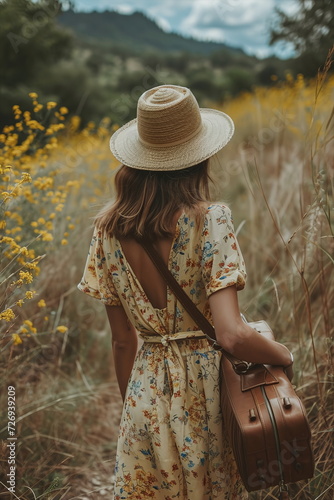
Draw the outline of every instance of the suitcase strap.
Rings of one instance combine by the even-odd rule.
[[[281,482],[279,486],[279,500],[290,500],[290,496],[289,494],[287,485],[283,482]]]
[[[137,240],[145,250],[148,255],[176,297],[198,326],[204,333],[207,339],[213,347],[214,349],[222,351],[225,356],[231,363],[235,372],[239,374],[247,373],[248,370],[255,365],[252,363],[240,360],[236,358],[222,348],[217,341],[214,328],[189,297],[184,291],[171,273],[163,260],[150,241],[149,241],[142,238]]]

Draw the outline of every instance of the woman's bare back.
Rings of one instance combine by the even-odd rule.
[[[144,291],[154,308],[161,309],[165,308],[167,304],[167,290],[166,283],[145,251],[139,243],[133,239],[126,239],[122,238],[120,241],[124,255],[141,285]],[[158,239],[154,245],[166,264],[168,263],[173,237]],[[178,209],[173,218],[173,227],[175,232],[176,223],[183,211]]]

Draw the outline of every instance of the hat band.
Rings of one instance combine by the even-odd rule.
[[[143,145],[147,147],[154,148],[167,148],[185,143],[187,143],[190,139],[194,138],[197,134],[199,134],[203,127],[202,121],[199,126],[195,131],[190,134],[185,138],[180,139],[176,141],[165,143],[152,143],[144,140],[138,135],[139,142]]]

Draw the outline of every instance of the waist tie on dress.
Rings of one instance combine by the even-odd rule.
[[[191,331],[177,332],[169,335],[157,334],[151,334],[147,332],[139,332],[139,336],[144,342],[155,343],[160,343],[166,347],[170,342],[177,341],[181,341],[195,339],[203,339],[208,337],[200,330],[195,331]]]
[[[197,339],[207,339],[206,335],[201,330],[191,331],[185,331],[168,334],[161,334],[145,330],[147,331],[139,331],[139,337],[146,343],[150,343],[163,346],[163,353],[165,372],[165,380],[163,392],[165,394],[169,393],[175,397],[180,401],[179,397],[185,398],[187,393],[186,389],[188,384],[187,377],[187,362],[185,354],[178,344],[183,341],[189,341]]]

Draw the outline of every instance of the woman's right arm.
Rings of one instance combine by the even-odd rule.
[[[241,317],[238,302],[236,286],[233,285],[215,292],[209,296],[209,302],[216,334],[217,342],[227,351],[237,358],[248,362],[278,365],[286,367],[292,364],[291,352],[284,345],[272,340],[268,339],[257,332],[243,321]]]
[[[122,306],[110,306],[106,305],[106,310],[112,334],[112,349],[116,375],[123,401],[125,400],[126,390],[136,354],[138,340],[137,333],[134,327],[130,322]]]

